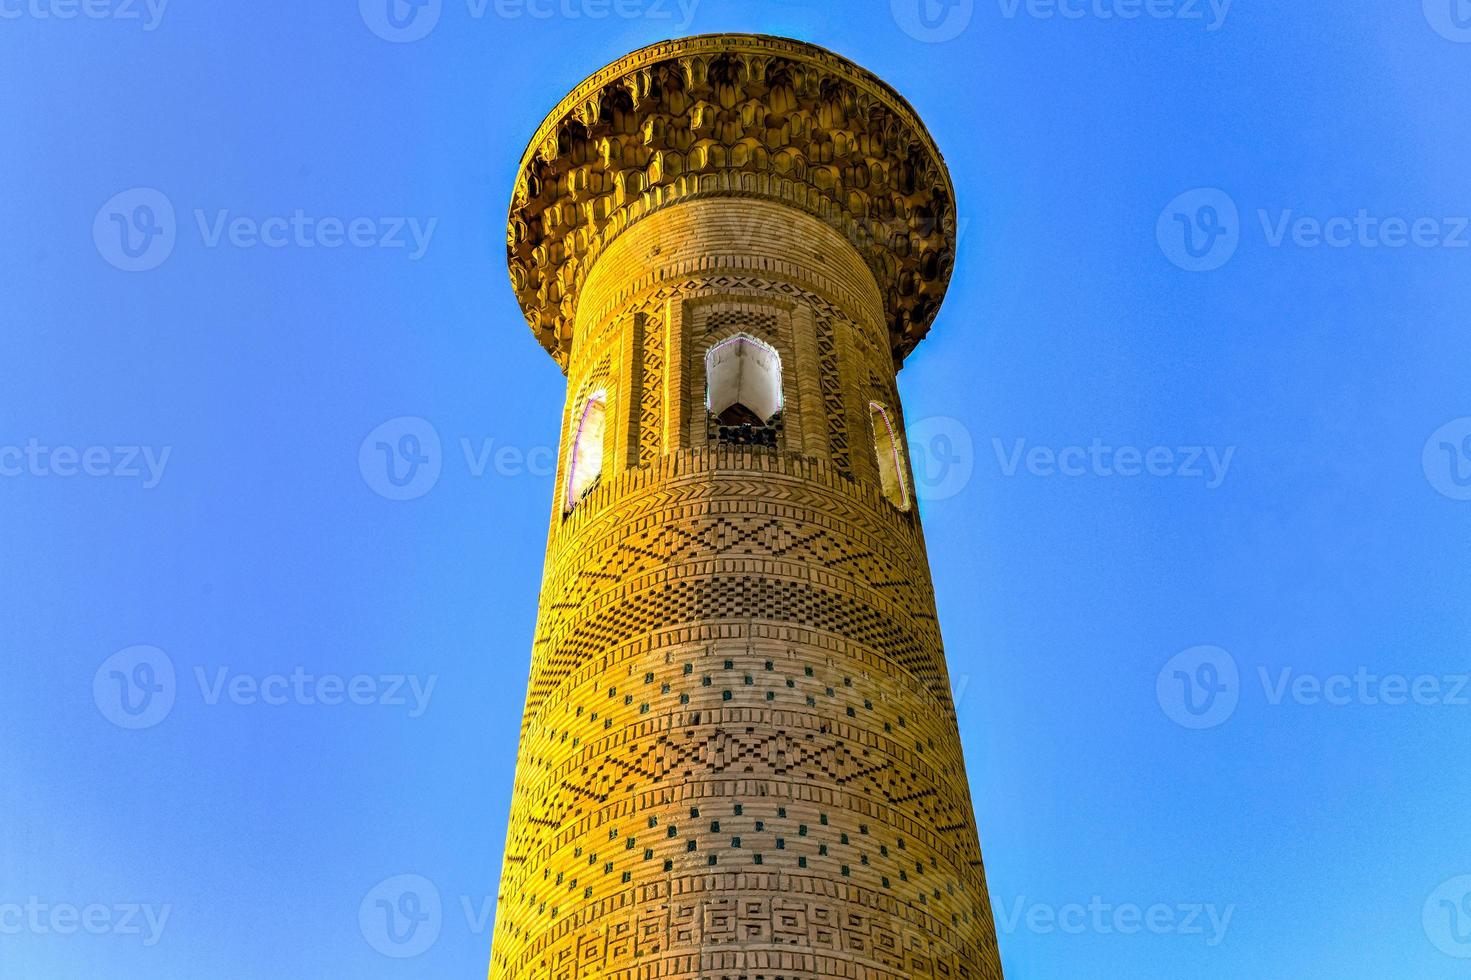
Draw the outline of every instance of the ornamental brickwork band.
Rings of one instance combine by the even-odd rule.
[[[935,319],[954,262],[955,194],[939,151],[908,103],[875,76],[823,49],[769,36],[713,35],[655,44],[602,69],[569,94],[540,127],[519,167],[507,236],[512,282],[532,330],[569,377],[558,474],[489,975],[514,980],[701,978],[1000,979],[1001,968],[906,448],[895,372]]]

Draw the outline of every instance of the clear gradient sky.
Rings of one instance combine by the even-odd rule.
[[[963,226],[955,279],[939,319],[900,377],[1005,967],[1010,980],[1439,980],[1471,971],[1471,715],[1471,416],[1471,7],[1461,0],[1354,3],[1179,0],[994,0],[818,2],[626,0],[443,0],[419,10],[381,0],[241,3],[0,0],[0,604],[0,978],[480,977],[485,972],[552,488],[546,463],[562,411],[563,379],[521,321],[504,273],[503,222],[518,156],[541,116],[586,73],[647,42],[688,33],[753,30],[818,42],[877,72],[914,102],[952,166]]]

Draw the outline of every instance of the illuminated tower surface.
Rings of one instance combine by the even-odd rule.
[[[520,165],[509,219],[508,254],[514,288],[535,335],[569,376],[559,467],[494,938],[492,978],[998,978],[1002,975],[906,449],[895,372],[934,320],[954,264],[954,192],[938,149],[908,103],[877,77],[820,47],[762,35],[710,35],[655,44],[626,56],[578,85],[540,126]]]

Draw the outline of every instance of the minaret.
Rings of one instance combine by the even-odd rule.
[[[655,44],[626,56],[583,81],[542,123],[520,164],[509,220],[508,258],[515,291],[535,335],[569,377],[560,459],[498,909],[491,977],[545,980],[584,978],[1000,978],[999,958],[906,449],[895,373],[935,318],[953,266],[956,224],[953,189],[941,155],[912,108],[881,79],[812,44],[765,36],[709,35]]]

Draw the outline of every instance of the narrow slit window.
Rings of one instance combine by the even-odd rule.
[[[887,409],[878,402],[870,402],[869,406],[882,493],[893,505],[901,510],[909,509],[909,492],[905,475],[902,440],[901,435],[897,432]]]
[[[722,441],[749,442],[776,446],[775,422],[782,410],[782,384],[780,356],[771,346],[744,334],[738,334],[718,343],[707,352],[705,360],[707,387],[706,407]]]
[[[606,391],[598,390],[587,396],[577,417],[577,422],[568,469],[565,510],[569,513],[596,484],[602,471],[606,408]]]

